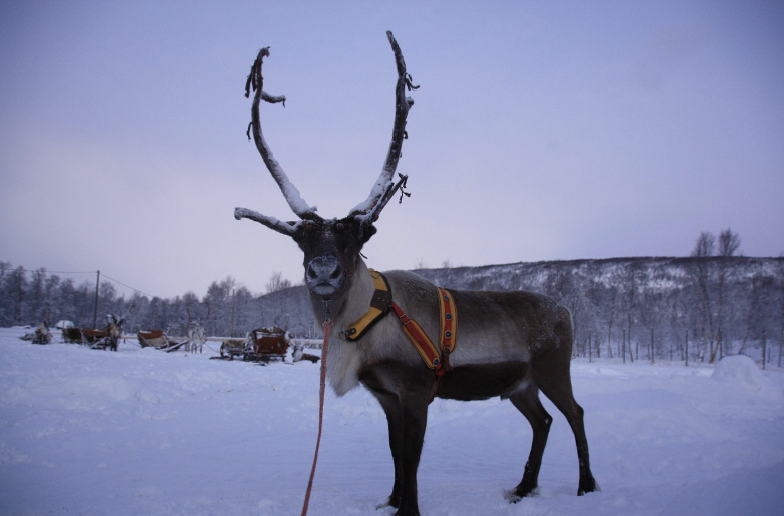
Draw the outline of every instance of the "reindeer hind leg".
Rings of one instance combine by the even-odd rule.
[[[569,368],[569,357],[561,358],[564,362],[558,363],[558,355],[551,354],[547,358],[534,363],[534,374],[537,384],[541,390],[566,418],[573,432],[575,439],[579,464],[579,474],[578,497],[588,492],[601,491],[593,476],[590,467],[588,444],[584,426],[584,410],[574,399]]]
[[[538,477],[552,419],[539,400],[538,389],[532,381],[525,390],[517,391],[509,396],[510,402],[525,416],[532,428],[533,434],[531,449],[526,463],[523,477],[520,483],[507,496],[509,500],[515,503],[527,496],[533,496],[538,485]]]

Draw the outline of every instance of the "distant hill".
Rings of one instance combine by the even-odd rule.
[[[639,257],[596,260],[551,261],[467,267],[420,269],[413,271],[438,285],[448,288],[476,290],[527,290],[545,293],[571,309],[575,326],[576,352],[616,356],[630,350],[640,357],[684,358],[688,334],[690,353],[706,359],[736,352],[744,346],[744,351],[761,348],[763,340],[770,355],[778,361],[784,330],[784,258],[731,257],[727,258]],[[260,297],[261,319],[281,323],[288,313],[290,327],[295,333],[312,335],[318,331],[313,322],[306,287],[299,286]]]
[[[445,288],[481,290],[529,290],[547,294],[570,309],[575,327],[575,353],[583,356],[628,356],[631,351],[636,359],[696,357],[709,360],[742,351],[761,361],[764,348],[765,359],[779,363],[784,337],[784,258],[755,258],[742,256],[698,258],[652,257],[540,262],[414,270],[420,275]],[[31,271],[0,261],[0,327],[68,319],[80,327],[105,326],[107,312],[127,316],[125,330],[162,329],[174,336],[182,335],[190,320],[203,322],[210,335],[241,337],[252,329],[275,324],[301,336],[317,337],[322,328],[314,323],[306,287],[296,285],[259,297],[230,277],[211,285],[202,300],[191,292],[171,299],[149,298],[136,291],[130,298],[119,296],[111,283],[102,282],[96,299],[94,283],[77,284],[40,269]]]

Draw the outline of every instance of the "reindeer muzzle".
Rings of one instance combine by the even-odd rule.
[[[337,257],[329,255],[322,255],[314,258],[308,263],[306,273],[306,283],[309,290],[326,300],[330,299],[342,286],[345,278],[344,270]]]

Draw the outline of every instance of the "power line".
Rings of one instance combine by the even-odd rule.
[[[41,271],[46,274],[96,274],[97,271],[51,271],[44,269]],[[37,269],[33,270],[22,268],[21,270],[25,272],[29,272],[31,273],[40,271],[42,269]]]
[[[104,273],[103,276],[108,279],[118,284],[130,289],[135,292],[139,293],[151,298],[158,297],[146,293],[140,290],[130,286],[110,277]]]

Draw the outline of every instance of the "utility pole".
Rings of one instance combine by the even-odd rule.
[[[96,285],[94,303],[94,315],[93,328],[97,330],[97,314],[98,306],[99,292],[100,270],[98,270],[97,273]]]
[[[232,289],[232,303],[231,314],[230,333],[230,337],[233,337],[234,330],[234,326],[235,304],[235,291],[236,290]]]

